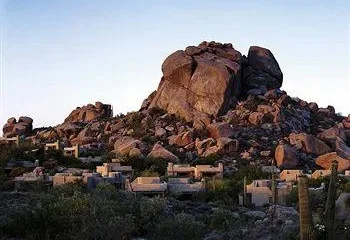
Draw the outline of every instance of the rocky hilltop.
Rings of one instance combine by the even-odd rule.
[[[223,162],[227,173],[234,171],[241,164],[269,165],[273,161],[282,168],[298,168],[306,170],[321,168],[329,169],[332,159],[338,160],[340,170],[350,169],[350,117],[344,117],[337,114],[332,106],[322,108],[313,102],[309,103],[300,99],[288,96],[286,92],[281,90],[283,79],[283,75],[278,63],[270,50],[256,46],[251,46],[246,57],[233,48],[232,44],[224,44],[213,42],[203,42],[196,47],[191,46],[173,53],[166,58],[162,66],[163,76],[157,89],[143,103],[139,111],[113,117],[111,106],[100,103],[92,104],[76,109],[59,126],[32,130],[32,122],[31,118],[10,119],[3,128],[4,136],[22,135],[38,144],[49,142],[59,139],[67,145],[79,144],[82,149],[107,149],[113,154],[134,157],[147,157],[162,158],[175,162],[192,162],[199,158],[216,156],[217,161]]]
[[[249,49],[248,57],[244,56],[232,47],[232,44],[224,44],[213,42],[204,42],[196,47],[192,46],[187,47],[185,51],[181,50],[172,53],[164,62],[162,66],[163,76],[156,93],[149,98],[150,108],[157,106],[165,110],[169,113],[173,113],[189,121],[194,121],[196,127],[209,124],[212,117],[216,117],[225,113],[231,108],[236,105],[238,100],[243,99],[249,91],[259,92],[281,87],[283,76],[278,64],[273,55],[268,49],[254,46]]]

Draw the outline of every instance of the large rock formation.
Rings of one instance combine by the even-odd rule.
[[[14,118],[13,117],[7,120],[7,122],[3,127],[3,136],[6,137],[14,137],[18,135],[29,135],[33,128],[32,122],[33,124],[33,119],[29,117],[23,117],[23,116],[19,118],[18,121]]]
[[[277,62],[270,50],[260,47],[256,46],[252,46],[249,50],[248,55],[248,64],[243,70],[243,79],[244,77],[243,85],[249,88],[258,88],[261,86],[266,86],[268,89],[279,88],[282,86],[283,75]]]
[[[275,151],[275,158],[278,167],[289,168],[293,168],[297,166],[299,162],[299,155],[297,150],[287,144],[282,144],[278,145]]]
[[[332,152],[320,156],[316,159],[315,163],[325,169],[331,169],[332,163],[333,161],[337,161],[338,163],[338,171],[342,172],[350,169],[350,160],[340,157],[336,152]]]
[[[79,107],[71,112],[69,116],[65,119],[65,122],[90,122],[94,120],[99,120],[107,118],[112,117],[113,113],[111,105],[107,104],[104,104],[100,102],[96,102],[95,105],[89,104],[85,106],[81,107]]]
[[[289,137],[290,141],[290,143],[298,149],[300,149],[306,152],[311,154],[320,155],[325,154],[331,151],[330,147],[325,143],[319,139],[315,137],[310,134],[300,133],[301,134],[291,133]]]
[[[149,108],[157,106],[180,117],[184,118],[188,121],[194,121],[194,127],[201,127],[209,124],[212,116],[218,116],[226,112],[229,108],[235,104],[240,95],[244,94],[241,88],[242,83],[245,87],[245,91],[257,87],[263,87],[269,89],[281,87],[282,81],[282,73],[275,59],[269,50],[255,46],[250,48],[248,58],[244,57],[229,44],[224,44],[212,42],[203,42],[197,47],[192,46],[187,47],[185,51],[181,50],[175,52],[166,58],[162,66],[163,76],[156,93],[152,98]],[[143,103],[144,108],[148,103]]]

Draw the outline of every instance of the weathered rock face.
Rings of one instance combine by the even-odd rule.
[[[69,140],[75,138],[79,133],[82,129],[82,127],[74,123],[68,122],[66,122],[60,125],[56,128],[57,133],[60,138]]]
[[[233,132],[233,130],[229,123],[224,122],[220,122],[218,123],[213,123],[207,126],[208,133],[210,137],[217,139],[223,137],[228,137],[232,136]]]
[[[253,228],[249,229],[243,239],[287,239],[292,236],[297,237],[299,230],[299,216],[297,211],[292,207],[287,207],[275,204],[277,205],[270,206],[268,210],[267,215],[259,224],[255,224]]]
[[[340,157],[336,152],[332,152],[320,156],[316,159],[315,163],[325,169],[331,169],[332,162],[334,161],[334,160],[338,162],[338,171],[344,171],[349,169],[350,167],[350,160]]]
[[[214,154],[230,154],[234,152],[237,152],[239,148],[239,143],[237,140],[228,138],[229,137],[219,137],[219,138],[215,140],[212,138],[205,139],[201,141],[198,139],[196,139],[195,146],[197,149],[197,153],[202,156],[206,157],[211,155]]]
[[[282,144],[278,145],[275,151],[275,158],[278,167],[289,168],[293,168],[297,166],[299,162],[299,156],[298,152],[295,148],[290,146],[287,144]]]
[[[298,149],[300,149],[307,153],[318,155],[321,155],[327,153],[331,151],[330,147],[327,144],[315,137],[310,134],[302,134],[291,133],[289,137],[291,145],[295,146]]]
[[[20,117],[18,121],[14,118],[12,118],[8,119],[7,123],[3,126],[3,133],[4,137],[14,137],[18,135],[26,135],[30,133],[32,131],[33,127],[32,122],[33,124],[33,119],[29,117]]]
[[[347,146],[344,141],[341,141],[343,140],[339,138],[336,140],[335,147],[336,151],[339,156],[346,159],[350,160],[350,147]]]
[[[144,144],[142,141],[135,139],[131,137],[126,136],[118,139],[116,141],[114,145],[114,152],[116,152],[118,154],[128,156],[135,156],[135,153],[141,153],[141,150],[144,150]]]
[[[75,138],[70,141],[73,145],[77,144],[81,145],[85,145],[91,143],[98,142],[97,138],[101,131],[100,129],[103,129],[104,124],[103,124],[99,122],[95,122],[95,123],[90,124],[87,126],[81,131],[79,133],[76,138]]]
[[[252,46],[249,50],[248,55],[248,66],[243,68],[243,77],[244,79],[243,84],[249,88],[258,87],[263,85],[267,87],[268,89],[279,88],[281,87],[283,79],[283,75],[277,62],[270,50],[260,47],[256,46]]]
[[[342,193],[341,193],[336,202],[335,209],[336,207],[336,217],[339,222],[343,224],[343,226],[349,226],[350,224],[350,193],[344,192]]]
[[[258,47],[253,47],[249,50],[248,59],[243,58],[240,52],[236,51],[231,44],[223,44],[212,42],[203,42],[197,47],[187,47],[185,51],[181,50],[175,52],[168,57],[164,62],[162,66],[163,76],[156,93],[149,107],[157,106],[169,112],[186,119],[188,121],[194,121],[194,126],[201,127],[210,123],[210,118],[223,114],[232,106],[236,103],[238,97],[242,94],[241,85],[243,83],[247,90],[261,86],[265,86],[269,89],[273,88],[280,87],[282,83],[282,74],[277,63],[272,54],[269,50]],[[242,71],[243,65],[245,69],[243,79],[242,78]],[[147,100],[143,106],[147,106]]]
[[[260,124],[260,123],[264,116],[264,114],[259,112],[254,112],[249,115],[249,119],[248,119],[251,124],[256,125]]]
[[[153,158],[159,158],[167,160],[173,162],[179,162],[179,158],[175,155],[166,149],[161,145],[158,143],[156,143],[152,149],[152,150],[148,155],[148,157]]]
[[[69,116],[65,119],[65,122],[90,122],[94,120],[98,120],[111,117],[113,114],[111,105],[100,103],[102,102],[96,102],[95,105],[89,104],[80,108],[81,107],[79,107],[71,112]]]
[[[169,137],[169,144],[171,145],[175,145],[179,147],[183,147],[193,142],[193,130],[189,130],[178,134],[179,135],[173,135]]]

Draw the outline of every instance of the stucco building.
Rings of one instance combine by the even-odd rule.
[[[303,173],[303,171],[301,170],[283,170],[280,174],[280,179],[281,179],[288,182],[294,182],[298,181],[298,177],[302,175]]]
[[[211,177],[222,178],[223,176],[223,164],[219,163],[217,167],[210,165],[201,165],[191,166],[187,164],[174,164],[171,162],[168,163],[167,171],[167,175],[170,176],[175,176],[191,178],[202,179],[200,178]]]

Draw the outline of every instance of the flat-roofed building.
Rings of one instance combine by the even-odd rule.
[[[314,179],[316,179],[324,177],[331,175],[331,170],[316,170],[311,174],[311,178]]]
[[[57,141],[56,141],[52,143],[47,143],[45,144],[45,148],[46,152],[48,150],[59,150],[60,148],[60,143],[58,139]]]
[[[121,174],[123,173],[117,172],[110,172],[108,176],[102,176],[98,173],[90,173],[89,176],[86,177],[87,181],[87,188],[89,189],[93,189],[102,184],[110,184],[116,187],[116,189],[125,189],[125,187],[126,177]]]
[[[256,206],[262,206],[274,203],[273,202],[272,180],[268,180],[255,180],[250,184],[246,185],[248,201],[248,205],[252,204]],[[291,191],[293,187],[292,182],[276,182],[275,202],[282,205],[286,204],[286,200]],[[239,197],[240,204],[243,204],[243,196],[242,193]]]
[[[271,184],[271,180],[253,180],[252,184],[247,185],[247,193],[251,194],[251,203],[257,206],[263,206],[263,205],[272,203],[273,200],[272,195]]]
[[[150,194],[160,194],[164,196],[165,193],[167,189],[167,183],[163,182],[161,182],[159,177],[137,177],[133,182],[129,183],[127,178],[126,183],[126,188],[130,191],[137,193]]]
[[[76,158],[79,158],[79,146],[78,144],[72,147],[65,147],[64,150],[64,155],[68,156],[72,156]]]
[[[188,177],[193,178],[195,177],[195,167],[191,166],[188,164],[175,164],[171,162],[168,163],[167,171],[167,175],[170,176]]]
[[[191,166],[187,164],[174,164],[171,162],[168,163],[167,172],[168,176],[175,176],[188,177],[193,178],[200,179],[204,177],[213,177],[222,178],[223,176],[223,165],[221,162],[217,167],[210,165],[201,165]]]
[[[303,173],[303,171],[301,170],[283,170],[280,174],[280,179],[281,179],[288,182],[292,181],[290,182],[298,181],[298,177],[302,175]]]
[[[101,166],[97,166],[96,168],[96,172],[100,174],[101,174],[102,177],[106,177],[110,175],[110,173],[116,172],[120,172],[121,173],[125,176],[131,178],[133,177],[133,172],[132,166],[121,166],[121,163],[115,162],[111,163],[103,163],[103,165]]]
[[[84,175],[78,176],[77,176],[67,173],[57,173],[52,177],[53,183],[53,187],[55,187],[70,183],[74,183],[80,181],[88,182],[87,181],[87,177],[82,176]]]
[[[17,145],[18,147],[20,143],[20,138],[18,134],[17,136],[9,138],[4,137],[0,137],[0,141],[3,141],[9,143],[13,143]]]
[[[191,182],[191,179],[189,178],[169,178],[167,184],[167,188],[169,192],[174,193],[192,194],[195,193],[206,190],[205,189],[205,185],[204,178],[202,181],[198,182]]]

